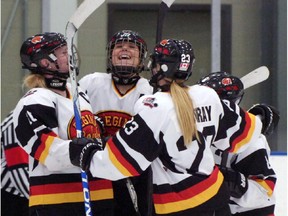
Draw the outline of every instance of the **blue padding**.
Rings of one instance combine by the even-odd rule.
[[[287,152],[273,151],[272,150],[271,155],[276,156],[287,156]]]

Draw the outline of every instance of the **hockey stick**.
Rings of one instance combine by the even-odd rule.
[[[254,70],[239,79],[242,81],[242,82],[244,86],[244,89],[246,89],[257,84],[262,82],[268,79],[270,73],[268,68],[266,66],[262,66]]]
[[[158,13],[157,23],[156,38],[156,43],[160,42],[162,38],[162,35],[164,20],[168,10],[171,6],[175,0],[162,0],[160,4],[159,10]]]
[[[73,99],[73,104],[76,126],[77,138],[82,138],[82,126],[81,113],[79,101],[79,97],[76,78],[77,74],[77,70],[76,61],[73,50],[73,40],[76,33],[79,27],[81,26],[88,16],[89,16],[106,0],[84,0],[71,17],[68,22],[66,28],[66,32],[68,52],[69,66],[69,71],[71,82],[71,88]],[[85,212],[86,216],[92,216],[90,201],[90,194],[88,184],[88,179],[87,175],[84,170],[81,169],[81,175],[83,191],[84,199]]]
[[[127,178],[126,181],[126,186],[130,195],[134,208],[136,212],[137,216],[141,216],[140,211],[139,213],[138,203],[137,194],[135,190],[134,186],[131,180],[129,179],[131,178]]]

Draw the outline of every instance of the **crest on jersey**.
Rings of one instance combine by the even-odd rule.
[[[123,127],[126,123],[128,121],[131,119],[131,114],[125,112],[113,110],[106,110],[96,114],[103,122],[105,129],[104,136],[110,136],[116,134],[117,131]]]
[[[86,111],[81,111],[82,129],[83,137],[94,138],[99,138],[100,136],[100,130],[92,113],[91,111],[85,110]],[[73,117],[70,121],[67,128],[68,138],[71,139],[75,138],[77,137],[76,126],[75,118],[73,115]]]
[[[148,97],[144,99],[142,103],[146,106],[150,107],[151,108],[156,107],[159,105],[153,101],[155,101],[155,98],[151,97]]]

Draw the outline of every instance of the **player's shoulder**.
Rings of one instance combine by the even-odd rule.
[[[151,85],[150,85],[148,80],[145,78],[141,77],[138,81],[136,85],[136,87],[137,91],[143,94],[151,94],[153,93],[153,89]]]
[[[200,101],[205,102],[205,101],[210,102],[212,103],[213,101],[218,103],[219,101],[219,97],[215,90],[209,87],[196,84],[197,85],[190,86],[189,88],[189,92],[191,96],[196,103]]]
[[[169,110],[169,109],[173,108],[173,104],[170,96],[169,93],[163,92],[156,92],[158,93],[147,95],[145,95],[138,99],[138,100],[136,103],[135,107],[140,110],[146,109],[153,112],[165,112],[165,110]]]
[[[217,95],[214,89],[210,88],[210,87],[197,84],[193,85],[188,87],[191,89],[188,91],[203,93],[211,95]]]
[[[24,105],[31,105],[36,104],[34,105],[41,104],[48,104],[53,103],[59,95],[50,90],[46,88],[33,88],[29,90],[24,94],[24,95],[19,101],[18,103]]]
[[[29,90],[24,94],[25,95],[21,98],[23,99],[27,99],[28,97],[28,99],[42,97],[52,97],[50,96],[56,93],[54,93],[50,90],[46,88],[33,88]]]
[[[92,88],[97,88],[110,82],[111,80],[111,74],[109,74],[102,72],[95,72],[84,76],[79,80],[79,84],[82,88],[82,89],[86,90]]]
[[[103,72],[95,72],[88,74],[82,77],[79,81],[81,83],[85,82],[84,81],[86,82],[93,81],[93,82],[99,80],[111,79],[111,75]]]

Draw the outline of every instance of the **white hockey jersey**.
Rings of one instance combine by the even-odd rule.
[[[56,205],[66,205],[76,203],[81,204],[81,211],[84,210],[83,204],[84,200],[80,169],[71,164],[69,154],[69,144],[72,138],[76,138],[76,128],[71,91],[71,85],[67,83],[67,93],[69,93],[69,97],[64,97],[48,89],[42,88],[34,88],[27,92],[18,103],[13,113],[13,117],[16,135],[21,145],[30,156],[29,160],[30,190],[29,206]],[[81,111],[82,125],[83,136],[94,138],[101,136],[92,112],[91,107],[86,96],[83,91],[79,87],[79,99]],[[101,208],[102,204],[97,206],[96,201],[112,201],[113,197],[112,185],[111,181],[97,178],[89,178],[89,183],[91,199],[94,208]]]
[[[84,76],[79,82],[80,86],[86,92],[89,97],[92,108],[94,114],[102,120],[104,125],[104,131],[103,136],[108,137],[115,134],[120,129],[124,126],[127,121],[129,121],[134,113],[134,106],[139,97],[148,94],[152,94],[153,89],[149,84],[148,80],[141,78],[137,81],[136,85],[129,90],[125,94],[121,94],[116,87],[112,78],[112,74],[97,72],[95,73]],[[137,200],[139,211],[141,215],[151,215],[152,207],[152,196],[151,191],[152,179],[150,174],[151,172],[151,168],[149,168],[140,176],[130,178],[131,181],[137,195]],[[133,205],[128,205],[132,202],[127,188],[125,180],[122,181],[117,181],[113,182],[113,187],[115,198],[115,215],[136,215]]]
[[[214,143],[218,149],[224,150],[228,148],[231,152],[239,152],[243,151],[260,136],[262,125],[261,121],[234,104],[229,107],[221,101],[215,91],[207,87],[195,85],[191,87],[189,91],[194,104],[194,112],[196,119],[196,123],[201,143],[194,139],[189,145],[184,145],[183,138],[179,127],[175,110],[170,94],[162,92],[141,97],[137,102],[134,108],[135,115],[116,135],[109,139],[104,150],[95,154],[91,163],[90,170],[93,176],[115,180],[131,176],[137,176],[151,164],[153,172],[153,198],[156,215],[191,215],[196,208],[208,209],[221,205],[224,201],[225,194],[220,191],[223,181],[223,176],[215,164],[213,153],[210,147]]]
[[[258,139],[254,142],[250,144],[246,150],[238,154],[228,153],[227,157],[227,161],[223,164],[222,159],[223,152],[213,148],[215,152],[215,159],[217,164],[221,164],[232,169],[245,175],[248,181],[248,188],[241,198],[237,198],[231,197],[230,206],[232,214],[241,213],[244,215],[273,215],[276,201],[275,198],[274,189],[276,181],[276,175],[272,167],[269,162],[270,148],[268,144],[265,136],[261,134]]]
[[[123,127],[126,122],[131,119],[131,117],[134,113],[134,105],[137,100],[142,96],[148,94],[152,94],[153,90],[146,79],[140,78],[135,86],[122,96],[119,92],[112,81],[111,74],[96,72],[95,73],[87,75],[78,81],[81,87],[89,97],[90,101],[93,111],[93,113],[102,119],[104,123],[105,128],[105,132],[104,136],[114,135],[119,129]]]

